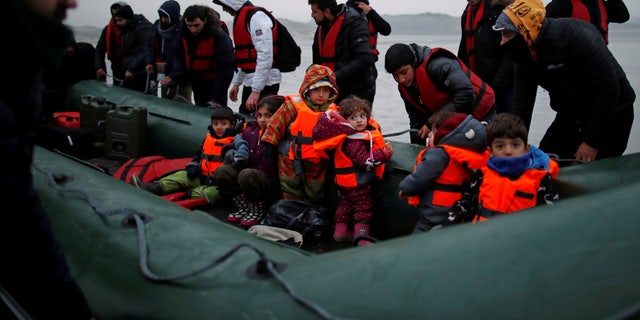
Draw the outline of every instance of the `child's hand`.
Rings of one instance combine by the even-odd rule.
[[[347,120],[342,117],[336,110],[327,110],[326,113],[328,118],[333,122],[338,122],[336,123],[343,122],[347,122]]]
[[[393,154],[393,148],[390,142],[385,142],[384,154],[389,158],[391,158]]]

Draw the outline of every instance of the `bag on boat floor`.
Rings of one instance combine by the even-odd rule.
[[[163,156],[157,155],[138,158],[133,158],[124,163],[114,174],[114,178],[118,179],[127,183],[130,183],[130,177],[134,174],[140,178],[143,182],[147,183],[161,178],[177,171],[185,169],[186,164],[190,162],[192,158],[186,158],[168,159]]]
[[[299,232],[302,235],[305,242],[316,242],[328,239],[331,234],[331,226],[325,217],[327,209],[321,206],[304,201],[298,200],[280,199],[271,206],[261,224],[264,225],[282,228]]]
[[[36,132],[36,144],[50,150],[57,150],[76,157],[84,159],[99,156],[103,154],[103,146],[99,141],[99,134],[93,130],[71,127],[60,126],[47,124],[37,125]]]

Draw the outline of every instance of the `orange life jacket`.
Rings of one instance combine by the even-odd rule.
[[[329,158],[328,154],[323,150],[316,150],[313,145],[315,142],[312,136],[313,129],[319,117],[325,111],[314,111],[308,106],[298,94],[286,96],[285,104],[289,100],[295,108],[297,113],[295,120],[289,125],[287,133],[280,143],[279,149],[280,153],[287,155],[290,160],[299,160],[317,163]],[[331,104],[327,109],[337,110],[338,108],[335,104]]]
[[[583,20],[587,22],[592,23],[592,18],[590,14],[588,9],[581,0],[571,0],[572,9],[572,13],[571,17]],[[597,0],[598,9],[599,17],[596,26],[603,31],[606,43],[608,43],[608,16],[606,8],[603,0]],[[594,17],[597,19],[598,17]]]
[[[182,42],[185,53],[185,57],[187,69],[191,72],[198,72],[203,80],[215,80],[217,65],[215,61],[215,54],[214,50],[215,38],[212,34],[211,36],[201,39],[197,44],[195,48],[191,47],[187,41],[183,37]]]
[[[456,55],[443,48],[433,48],[425,59],[415,70],[415,75],[420,95],[421,102],[415,101],[411,98],[406,89],[403,85],[399,84],[398,87],[403,97],[419,110],[424,113],[431,114],[436,112],[452,99],[452,94],[442,90],[435,86],[431,80],[427,72],[427,66],[430,60],[435,54],[448,56],[457,60],[463,70],[471,81],[476,97],[475,101],[472,104],[475,110],[471,113],[476,120],[483,120],[493,108],[495,103],[495,95],[493,89],[485,82],[468,68],[463,62],[458,59]]]
[[[486,4],[484,0],[482,0],[478,5],[477,10],[474,6],[468,5],[466,12],[466,20],[464,25],[462,34],[463,34],[465,42],[466,53],[468,57],[469,62],[469,66],[468,66],[471,70],[475,70],[475,36],[478,30],[478,26],[482,19],[484,15]]]
[[[479,203],[481,207],[493,212],[503,214],[507,214],[536,206],[537,202],[537,194],[541,181],[549,172],[555,180],[559,172],[559,168],[555,160],[549,161],[549,170],[542,170],[534,169],[526,170],[517,180],[512,180],[487,167],[482,167],[483,177],[483,181],[480,187],[479,196]],[[487,220],[488,216],[477,215],[473,222]]]
[[[367,130],[350,135],[342,134],[336,136],[317,143],[314,147],[321,150],[328,149],[330,150],[335,149],[334,161],[335,167],[335,180],[338,186],[345,187],[354,187],[367,184],[376,179],[382,179],[385,168],[385,164],[381,164],[373,167],[373,170],[365,170],[355,167],[352,160],[344,153],[343,146],[345,139],[363,140],[370,143],[371,153],[385,148],[385,142],[378,123],[374,120],[370,118],[369,123],[373,128],[371,130]]]
[[[317,34],[318,52],[319,60],[320,64],[330,68],[330,69],[335,70],[335,66],[337,61],[336,52],[336,43],[338,35],[340,32],[345,18],[345,14],[340,14],[336,19],[328,31],[326,37],[322,38],[323,32],[323,26],[319,26],[319,29]]]
[[[234,141],[234,136],[232,136],[221,138],[214,138],[209,131],[207,134],[203,144],[201,155],[200,165],[201,169],[201,174],[207,176],[211,176],[218,167],[223,164],[224,158],[222,151],[223,146]]]
[[[268,15],[271,18],[273,26],[271,30],[273,42],[273,57],[277,57],[278,49],[277,43],[278,37],[278,30],[276,20],[269,11],[261,7],[255,6],[243,6],[238,12],[233,24],[233,34],[235,66],[248,73],[254,72],[257,64],[257,52],[252,41],[248,28],[249,21],[252,15],[257,11],[261,11]]]
[[[464,191],[471,178],[471,170],[479,169],[486,165],[489,155],[488,151],[481,153],[477,153],[467,149],[446,145],[440,145],[435,148],[443,148],[449,156],[449,163],[440,176],[435,180],[432,204],[438,206],[449,207],[453,206],[455,202],[461,198]],[[420,196],[411,196],[408,200],[410,205],[418,206],[420,200]],[[419,164],[423,161],[423,155],[427,148],[418,154],[414,168],[414,172]]]

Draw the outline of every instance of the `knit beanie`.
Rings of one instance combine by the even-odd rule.
[[[456,129],[467,117],[467,115],[462,113],[457,113],[452,116],[443,123],[437,129],[434,135],[434,145],[438,145],[441,139]]]
[[[124,5],[118,9],[115,15],[117,17],[125,19],[130,20],[134,19],[134,14],[132,8],[128,5]]]

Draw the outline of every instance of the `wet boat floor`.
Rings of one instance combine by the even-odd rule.
[[[354,245],[350,242],[338,242],[331,239],[312,243],[304,242],[301,247],[303,250],[315,253],[324,253],[348,248]],[[208,213],[210,215],[224,222],[245,230],[247,229],[239,224],[226,221],[226,216],[231,212],[236,210],[233,204],[228,201],[222,203],[215,206],[206,206],[194,208]],[[110,159],[99,157],[100,158],[95,158],[84,160],[94,166],[98,169],[112,176],[122,165],[122,164],[127,161]]]

